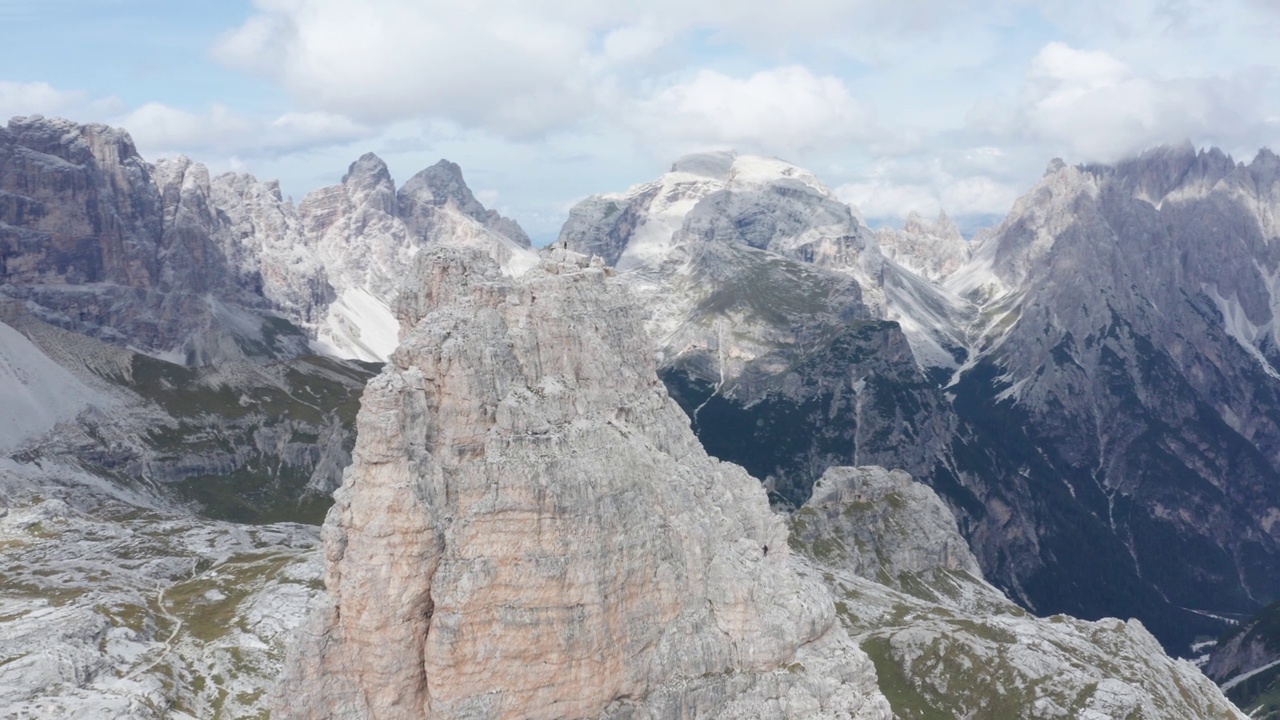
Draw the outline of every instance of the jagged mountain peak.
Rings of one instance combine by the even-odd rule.
[[[1088,562],[1107,555],[1120,559],[1105,585],[1075,597],[1065,610],[1075,613],[1106,596],[1110,613],[1127,604],[1167,643],[1185,642],[1201,618],[1186,614],[1185,607],[1225,615],[1274,597],[1280,544],[1262,508],[1273,507],[1279,427],[1270,411],[1277,396],[1276,310],[1279,266],[1275,250],[1280,193],[1268,178],[1276,161],[1264,154],[1246,167],[1218,148],[1199,149],[1184,143],[1155,148],[1113,165],[1060,166],[1019,199],[1002,225],[979,241],[973,260],[948,280],[948,287],[981,303],[984,333],[976,342],[975,370],[957,381],[960,397],[994,378],[996,412],[962,417],[978,427],[1000,412],[1002,428],[1022,424],[1043,435],[1017,441],[1043,449],[1049,459],[1029,475],[1042,486],[1066,482],[1071,491],[1060,507],[1078,504],[1098,519],[1093,530],[1070,529],[1077,536],[1092,536],[1097,545]],[[1011,570],[1025,588],[1033,576],[1052,577],[1077,550],[1062,548],[1038,552],[1055,558],[1050,564]],[[1042,610],[1075,593],[1077,579],[1054,578],[1060,589],[1031,591],[1027,603]],[[1016,487],[1025,468],[1017,460],[1006,468],[980,467],[969,471]],[[1169,537],[1185,547],[1176,566],[1154,569],[1168,551]],[[1028,521],[1050,529],[1062,521],[1027,510]],[[1125,597],[1112,596],[1124,582],[1139,588]],[[1123,501],[1135,510],[1122,519],[1118,508]],[[1230,461],[1202,462],[1203,453]]]
[[[459,165],[450,161],[443,159],[434,165],[422,170],[406,181],[399,191],[398,196],[403,214],[412,214],[416,206],[423,205],[442,207],[452,201],[463,214],[479,219],[484,217],[486,210],[478,201],[466,183]]]
[[[1132,235],[1138,226],[1148,224],[1147,210],[1133,205],[1133,216],[1122,220],[1116,213],[1116,203],[1130,204],[1135,200],[1157,213],[1180,213],[1166,206],[1172,203],[1182,206],[1209,199],[1224,212],[1233,213],[1238,210],[1255,221],[1263,236],[1280,235],[1280,223],[1268,208],[1280,173],[1280,163],[1270,151],[1261,151],[1251,165],[1240,164],[1220,148],[1197,149],[1189,142],[1154,147],[1118,163],[1069,165],[1055,158],[1043,178],[1016,201],[1003,223],[974,242],[973,262],[948,283],[951,290],[962,295],[991,297],[1022,286],[1035,268],[1044,273],[1042,260],[1051,254],[1061,255],[1062,243],[1092,246],[1101,253],[1124,252],[1115,238]],[[1217,233],[1204,215],[1192,218],[1199,232]],[[1143,241],[1157,258],[1162,251],[1154,237]],[[1251,237],[1255,231],[1237,227],[1238,232]],[[1194,275],[1217,266],[1199,266]],[[1091,264],[1112,264],[1095,257]],[[1074,227],[1080,232],[1067,232]]]
[[[349,171],[342,177],[342,185],[354,188],[368,189],[380,187],[390,188],[391,193],[395,192],[394,184],[388,166],[379,156],[372,152],[368,152],[361,156],[349,166]]]
[[[419,172],[406,182],[397,195],[400,214],[413,229],[417,230],[437,208],[443,208],[450,204],[461,214],[474,220],[493,232],[525,248],[531,248],[531,240],[517,222],[501,215],[497,211],[488,209],[476,198],[466,182],[461,168],[458,164],[446,159],[442,159],[435,164]]]
[[[230,188],[253,188],[280,203],[293,206],[293,198],[285,199],[279,180],[273,180],[260,181],[254,174],[239,172],[225,172],[214,177],[212,183]]]
[[[1113,175],[1130,195],[1144,200],[1158,207],[1168,199],[1189,195],[1205,195],[1220,181],[1238,169],[1234,159],[1217,147],[1198,150],[1188,141],[1177,145],[1167,145],[1149,149],[1135,158],[1120,161],[1113,166],[1089,166],[1088,170],[1100,176]]]
[[[921,213],[911,211],[908,216],[902,228],[903,232],[921,235],[930,235],[942,238],[963,240],[963,236],[958,226],[944,211],[940,211],[936,218],[930,220]]]
[[[970,245],[954,222],[943,211],[932,221],[918,213],[911,212],[900,231],[884,227],[876,233],[877,241],[883,254],[914,273],[935,282],[941,280],[957,270],[969,257]]]

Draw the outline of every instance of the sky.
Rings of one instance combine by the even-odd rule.
[[[0,118],[36,114],[123,126],[148,160],[183,153],[217,171],[238,171],[280,181],[285,192],[299,200],[310,190],[339,182],[349,164],[368,150],[382,156],[399,183],[443,157],[456,161],[479,200],[518,220],[539,243],[554,240],[569,208],[584,197],[655,179],[681,154],[718,148],[781,157],[811,170],[874,225],[899,225],[908,213],[947,213],[970,229],[999,220],[1056,156],[1071,163],[1112,162],[1167,142],[1217,146],[1246,162],[1262,147],[1280,147],[1280,0],[690,0],[468,0],[184,0],[0,0]]]

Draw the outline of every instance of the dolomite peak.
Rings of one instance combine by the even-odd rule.
[[[562,718],[607,717],[890,717],[870,663],[836,621],[833,600],[820,582],[798,571],[783,521],[770,511],[762,486],[740,468],[708,457],[658,379],[642,321],[620,282],[600,262],[557,247],[545,251],[540,266],[517,278],[502,275],[488,255],[465,247],[438,247],[424,253],[410,287],[431,288],[399,303],[403,339],[383,374],[370,383],[363,400],[353,461],[324,528],[329,601],[292,662],[277,715],[287,718]]]

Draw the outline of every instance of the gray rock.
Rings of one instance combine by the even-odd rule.
[[[879,682],[897,717],[1149,718],[1244,718],[1211,682],[1187,661],[1167,658],[1154,637],[1136,620],[1087,622],[1064,616],[1035,619],[986,583],[951,514],[934,491],[904,473],[873,467],[829,469],[815,488],[813,499],[791,517],[793,549],[813,561],[826,583],[836,592],[839,619],[874,661]]]
[[[947,285],[983,305],[975,367],[955,379],[962,445],[993,448],[987,459],[965,452],[949,482],[962,485],[975,495],[952,494],[988,576],[1039,612],[1120,613],[1136,615],[1169,645],[1184,652],[1196,635],[1217,635],[1224,626],[1206,615],[1245,616],[1280,594],[1280,426],[1274,409],[1280,405],[1274,315],[1277,268],[1275,215],[1280,192],[1273,155],[1262,152],[1251,165],[1238,164],[1220,152],[1180,147],[1155,150],[1113,167],[1052,167],[998,228],[975,243],[973,262],[949,276]]]
[[[658,380],[636,308],[617,280],[587,257],[553,249],[541,267],[514,281],[481,254],[441,249],[422,259],[418,286],[432,290],[404,308],[405,338],[384,373],[370,384],[363,401],[355,458],[325,527],[329,606],[302,641],[276,711],[279,717],[665,717],[676,711],[691,717],[889,717],[867,658],[844,639],[826,591],[795,571],[781,520],[770,512],[762,488],[739,468],[708,458]]]

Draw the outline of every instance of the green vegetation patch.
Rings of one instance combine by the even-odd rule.
[[[293,556],[265,554],[240,555],[196,577],[172,587],[165,593],[164,604],[174,615],[182,619],[185,632],[198,640],[209,642],[225,636],[235,627],[239,605],[294,560]]]
[[[935,706],[923,695],[893,656],[889,639],[880,637],[872,637],[863,641],[862,648],[872,660],[876,670],[879,689],[885,695],[897,720],[953,720],[955,714]]]
[[[172,485],[179,495],[199,505],[202,514],[213,519],[252,524],[265,524],[279,522],[294,522],[320,526],[333,502],[332,496],[306,492],[310,474],[300,468],[282,466],[277,468],[247,467],[227,475],[208,475],[191,478]]]

